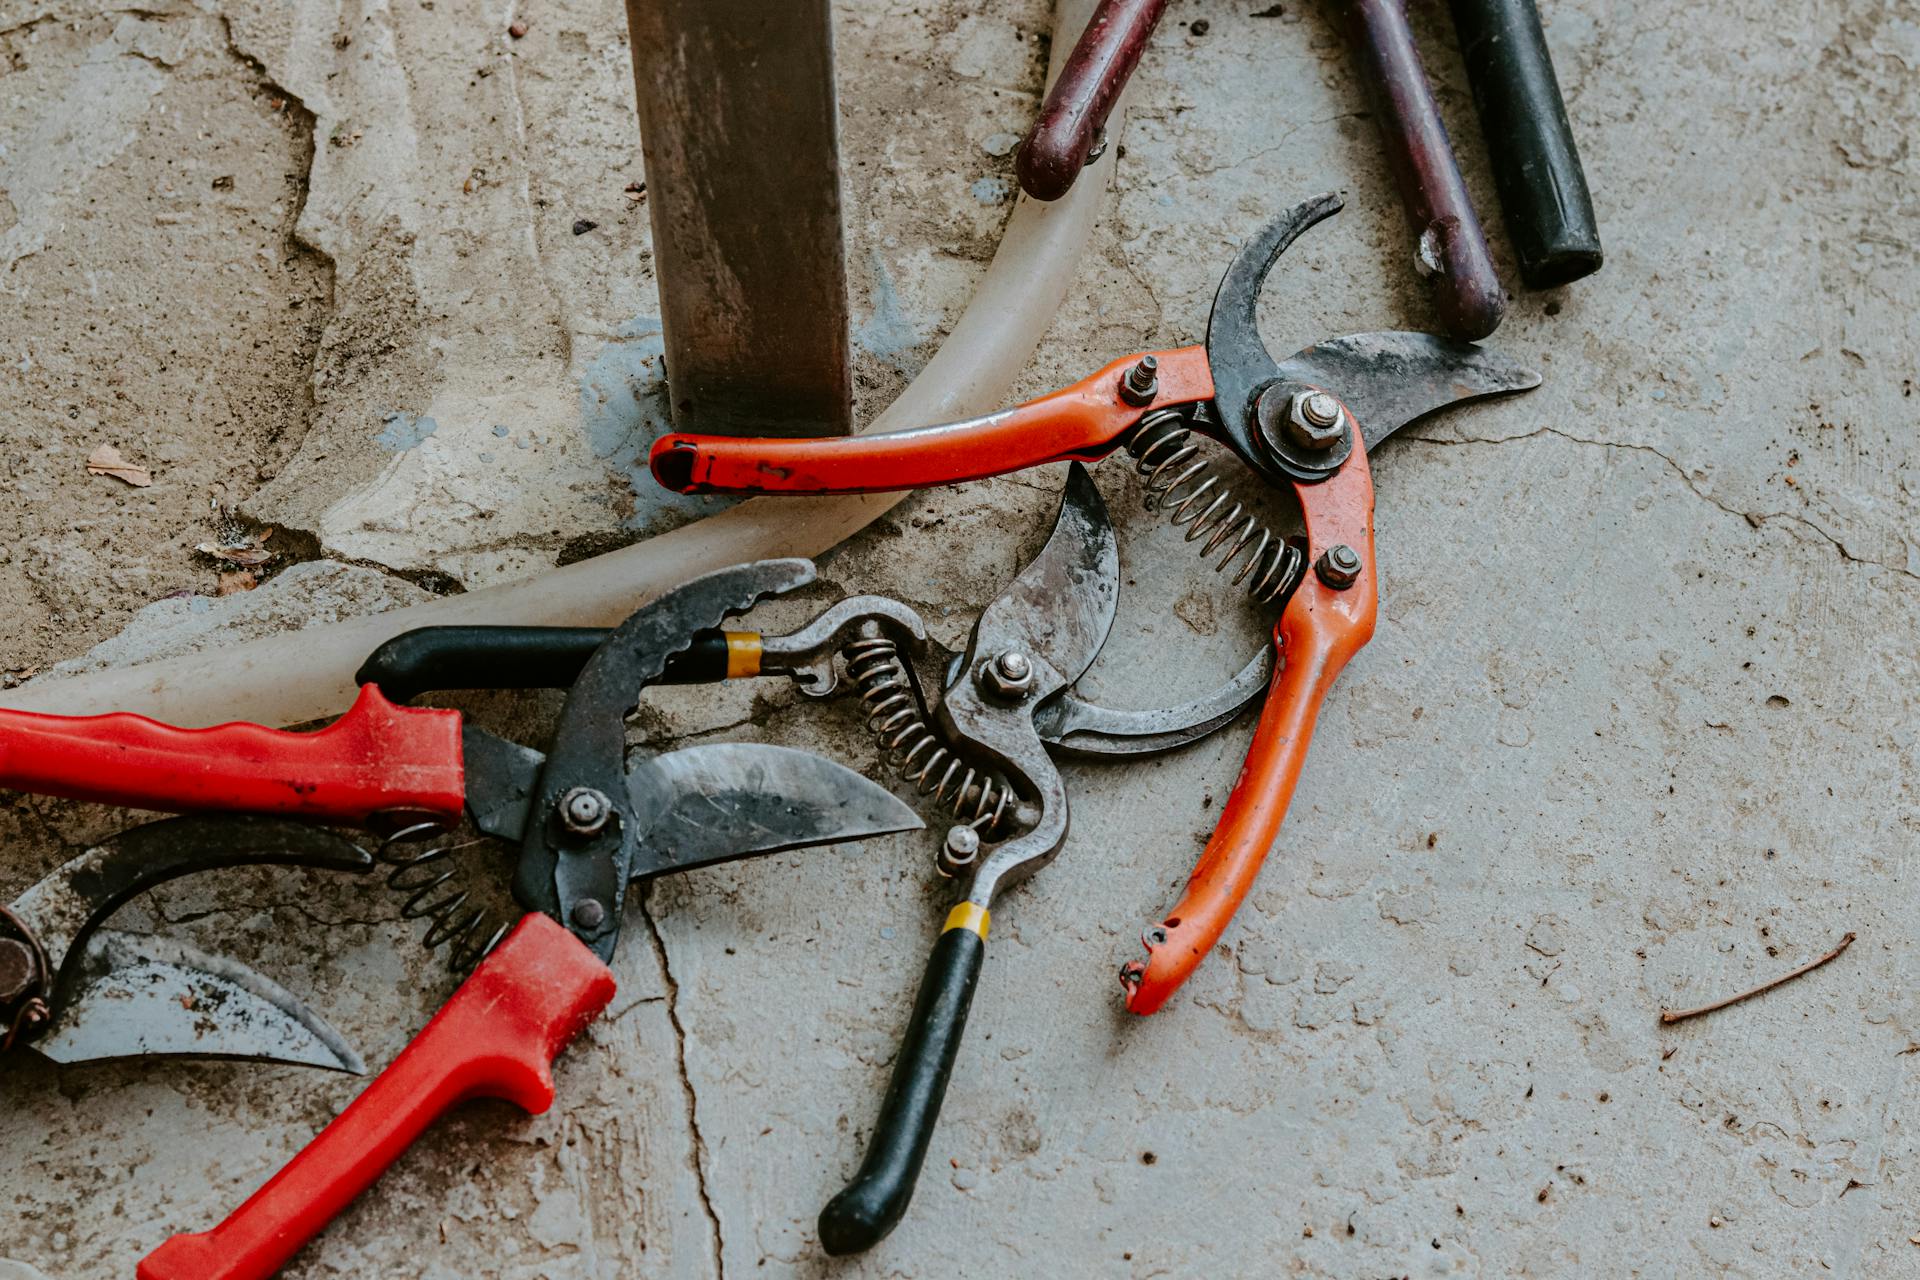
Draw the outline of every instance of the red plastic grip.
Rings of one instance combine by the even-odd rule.
[[[140,1262],[138,1280],[267,1280],[409,1147],[432,1122],[460,1101],[482,1096],[504,1099],[535,1115],[544,1112],[554,1100],[551,1061],[606,1008],[615,991],[615,977],[593,952],[550,918],[535,912],[524,918],[385,1071],[295,1158],[211,1232],[173,1236]]]
[[[460,714],[456,711],[397,707],[369,684],[346,715],[321,731],[294,733],[242,722],[201,729],[182,729],[129,713],[73,718],[0,709],[0,787],[89,801],[176,813],[214,811],[277,814],[359,826],[381,811],[417,813],[452,823],[460,819],[465,794]]]

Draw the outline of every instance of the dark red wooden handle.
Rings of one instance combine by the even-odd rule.
[[[1016,173],[1023,191],[1037,200],[1052,201],[1066,194],[1086,163],[1119,96],[1133,72],[1167,4],[1167,0],[1100,0],[1045,100],[1016,157]]]
[[[350,711],[325,729],[299,734],[242,722],[201,729],[182,729],[128,713],[76,718],[0,710],[0,787],[82,800],[176,813],[215,811],[276,814],[359,826],[381,812],[417,814],[450,823],[459,821],[465,796],[460,715],[457,711],[395,707],[374,686],[365,686]]]
[[[138,1280],[267,1280],[373,1181],[443,1113],[461,1101],[477,1097],[501,1098],[537,1115],[554,1101],[551,1061],[606,1008],[615,991],[615,978],[590,950],[554,921],[538,913],[529,915],[477,969],[419,1034],[352,1104],[240,1208],[209,1232],[171,1237],[138,1265]]]

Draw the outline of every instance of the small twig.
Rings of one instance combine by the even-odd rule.
[[[1836,958],[1855,941],[1856,934],[1850,930],[1831,951],[1789,972],[1744,991],[1709,1004],[1682,1010],[1663,1009],[1660,1018],[1661,1024],[1669,1024],[1714,1011],[1763,993],[1813,970]]]

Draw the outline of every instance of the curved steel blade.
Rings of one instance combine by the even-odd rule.
[[[638,761],[627,777],[635,811],[652,819],[642,836],[630,877],[635,880],[756,855],[925,828],[917,813],[888,791],[850,768],[809,751],[765,744],[723,743],[694,746]]]
[[[1227,683],[1205,696],[1175,707],[1121,711],[1086,702],[1069,690],[1036,711],[1033,719],[1043,741],[1056,748],[1075,755],[1126,757],[1156,754],[1197,741],[1225,726],[1262,697],[1270,682],[1274,658],[1272,647],[1264,644],[1260,652]]]
[[[67,1063],[142,1056],[240,1059],[365,1074],[365,1062],[333,1027],[284,988],[245,965],[166,937],[102,930],[90,937],[74,968],[70,992],[47,1031],[31,1047],[54,1062]]]
[[[993,655],[1012,647],[1049,663],[1068,686],[1086,672],[1105,643],[1116,614],[1119,582],[1118,543],[1104,503],[1085,466],[1071,463],[1060,509],[1047,542],[1036,556],[980,614],[969,649],[969,663],[980,659],[984,636]]]
[[[196,872],[241,865],[290,865],[363,874],[375,865],[371,854],[329,830],[291,821],[240,816],[189,816],[162,820],[129,829],[78,855],[23,892],[11,905],[12,913],[36,935],[57,974],[63,973],[87,939],[120,905],[162,882]],[[53,985],[56,1016],[63,978]]]
[[[1282,253],[1305,231],[1344,207],[1340,196],[1332,192],[1304,201],[1271,220],[1242,245],[1221,278],[1210,313],[1205,344],[1223,431],[1247,460],[1262,456],[1252,436],[1255,394],[1276,377],[1276,363],[1257,330],[1257,307],[1263,282]]]
[[[1342,336],[1308,346],[1278,366],[1281,378],[1326,389],[1345,403],[1357,421],[1369,452],[1402,426],[1452,404],[1530,389],[1540,384],[1540,375],[1498,350],[1418,332],[1380,331]]]

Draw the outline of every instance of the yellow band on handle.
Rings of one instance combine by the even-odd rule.
[[[942,932],[958,929],[966,929],[974,932],[984,941],[988,934],[990,919],[989,909],[970,902],[962,902],[953,907],[946,919]]]
[[[762,638],[759,632],[724,632],[727,645],[727,679],[753,677],[760,674],[762,655]]]

